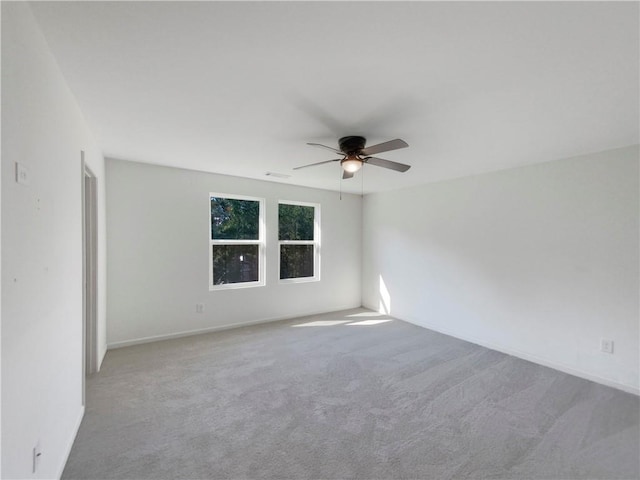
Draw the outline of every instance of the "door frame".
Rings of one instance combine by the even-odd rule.
[[[82,378],[82,404],[85,405],[86,376],[98,371],[97,312],[97,207],[97,177],[85,163],[85,152],[81,150],[81,169],[82,179],[81,183],[82,199],[82,256],[83,286],[82,290],[83,304],[83,334],[82,363],[83,367]]]

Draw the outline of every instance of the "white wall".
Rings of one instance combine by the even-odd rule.
[[[343,194],[343,199],[335,192],[145,164],[107,159],[108,292],[108,345],[117,346],[191,332],[360,306],[361,244],[361,197]],[[247,195],[266,199],[266,286],[231,290],[209,291],[209,283],[210,192]],[[278,279],[277,206],[278,199],[321,203],[321,282],[279,284]],[[196,303],[205,304],[204,314],[196,313]]]
[[[99,320],[101,349],[105,351],[105,270],[104,161],[26,3],[20,2],[2,2],[2,227],[2,431],[2,478],[53,478],[60,475],[82,415],[82,283],[81,150],[86,151],[86,162],[99,178],[99,244]],[[19,185],[15,182],[15,161],[29,168],[30,186]],[[42,455],[37,475],[32,475],[32,449],[37,442],[41,443]]]
[[[638,146],[632,147],[439,183],[399,191],[365,196],[363,208],[363,305],[377,309],[390,302],[390,313],[401,319],[626,390],[639,393],[639,223]],[[611,355],[600,352],[601,338],[615,340],[615,353]]]
[[[2,330],[2,310],[0,306],[0,478],[2,478],[2,434],[1,436],[2,428],[2,414],[1,416],[2,408],[2,350],[1,346]],[[0,258],[1,260],[1,237],[2,239],[1,232],[2,217],[1,213],[2,197],[2,170],[0,167]],[[0,300],[2,293],[2,262],[0,261]],[[2,13],[2,8],[0,8],[0,23],[1,25]],[[0,133],[2,129],[1,126],[1,119],[0,122]],[[0,87],[2,82],[0,78]],[[0,160],[1,158],[1,151],[0,153]],[[0,100],[2,95],[0,94]]]

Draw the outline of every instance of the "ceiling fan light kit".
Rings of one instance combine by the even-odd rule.
[[[369,156],[374,154],[408,147],[407,143],[400,139],[396,139],[386,142],[365,148],[366,140],[363,136],[347,136],[339,139],[339,149],[316,143],[308,143],[308,145],[315,146],[327,149],[339,154],[343,155],[343,159],[334,159],[303,166],[295,167],[294,170],[339,161],[344,172],[343,179],[352,178],[355,172],[361,169],[364,163],[401,172],[406,172],[410,167],[409,165]]]
[[[344,171],[351,173],[357,172],[362,166],[363,160],[358,157],[354,155],[347,157],[341,161],[341,165]]]

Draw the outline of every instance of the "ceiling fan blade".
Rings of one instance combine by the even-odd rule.
[[[353,177],[354,176],[354,172],[351,172],[343,171],[343,174],[342,179],[349,179]]]
[[[296,170],[309,167],[320,165],[328,163],[340,161],[342,159],[332,159],[334,160],[329,160],[315,163],[297,167],[293,168],[293,170]]]
[[[316,143],[307,143],[307,145],[320,147],[331,150],[332,151],[341,155],[343,155],[345,154],[341,151],[332,147]]]
[[[389,141],[368,147],[363,149],[358,153],[361,155],[368,156],[374,154],[408,147],[409,145],[403,140],[399,139],[395,139]]]
[[[379,158],[373,157],[368,157],[363,159],[363,162],[369,164],[377,166],[394,170],[400,172],[405,172],[411,167],[408,165]]]

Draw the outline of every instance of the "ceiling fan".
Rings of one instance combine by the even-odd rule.
[[[347,136],[339,139],[339,149],[316,143],[307,143],[308,145],[321,147],[342,155],[342,158],[319,162],[293,168],[296,170],[313,166],[339,161],[343,170],[343,179],[352,178],[354,175],[365,163],[401,172],[405,172],[411,167],[408,165],[391,161],[371,156],[371,155],[398,149],[408,147],[407,143],[400,139],[396,139],[392,140],[365,148],[366,138],[359,136]]]

